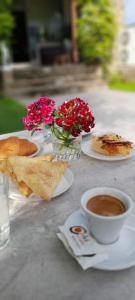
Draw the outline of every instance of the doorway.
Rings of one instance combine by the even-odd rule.
[[[27,22],[26,15],[25,11],[17,11],[15,10],[11,12],[14,18],[14,23],[15,23],[12,36],[11,43],[11,48],[13,60],[13,62],[17,63],[22,62],[28,62],[29,60],[29,51],[27,33]]]

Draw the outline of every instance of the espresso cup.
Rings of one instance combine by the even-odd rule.
[[[115,242],[119,239],[120,235],[120,232],[123,226],[131,212],[133,208],[133,203],[130,197],[125,193],[117,189],[109,187],[98,187],[86,191],[82,196],[81,199],[81,205],[84,212],[88,222],[90,232],[95,239],[100,243],[105,244],[110,244]],[[99,196],[104,195],[112,196],[118,199],[122,202],[125,207],[125,211],[121,214],[112,216],[105,216],[97,214],[91,211],[87,208],[87,204],[90,200],[92,198],[95,196]]]

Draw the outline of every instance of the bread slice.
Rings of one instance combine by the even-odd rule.
[[[68,165],[67,162],[60,161],[56,161],[52,162],[43,160],[35,161],[31,158],[25,157],[13,156],[8,159],[8,163],[13,173],[16,177],[16,182],[21,183],[21,187],[20,192],[23,187],[22,182],[33,192],[37,195],[41,197],[42,199],[47,200],[47,201],[51,199],[55,190],[55,189],[60,181],[61,178]]]
[[[16,184],[18,189],[19,189],[20,193],[25,196],[28,197],[33,193],[32,189],[30,188],[29,187],[24,181],[20,179],[18,180],[13,168],[12,163],[12,159],[8,158],[9,159],[0,160],[0,172],[4,173],[10,177],[12,181]],[[39,162],[46,161],[52,161],[54,158],[55,157],[51,154],[47,154],[49,155],[38,156],[40,157],[34,157],[29,160],[31,161],[38,164]],[[25,158],[24,159],[25,161]]]
[[[93,150],[104,155],[113,156],[118,156],[120,155],[125,156],[130,154],[132,150],[132,142],[128,141],[127,141],[121,136],[113,133],[111,134],[107,134],[99,136],[94,136],[92,137],[91,148]]]

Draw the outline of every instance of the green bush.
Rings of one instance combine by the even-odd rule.
[[[17,131],[25,129],[22,121],[22,117],[26,115],[26,108],[21,104],[15,100],[11,99],[7,97],[2,97],[1,95],[0,100],[0,134],[2,134]]]
[[[13,27],[14,21],[13,23],[13,18],[10,12],[10,7],[12,0],[0,0],[0,42],[3,41],[8,41],[11,35]]]
[[[78,27],[78,39],[80,52],[81,56],[86,63],[96,63],[104,65],[110,61],[112,56],[112,50],[114,45],[115,35],[117,28],[115,20],[114,8],[113,7],[110,0],[78,0],[79,16],[77,21]]]
[[[10,38],[13,26],[13,19],[9,12],[5,12],[7,11],[3,12],[0,12],[0,42],[3,41],[8,42],[9,38]]]
[[[118,71],[118,73],[111,73],[108,78],[108,82],[112,83],[119,82],[124,82],[125,81],[122,75],[122,73],[121,75]]]
[[[11,36],[12,31],[14,24],[13,18],[10,12],[10,7],[12,0],[0,0],[0,43],[3,42],[7,43],[7,45]],[[0,50],[0,63],[1,61],[1,48]]]

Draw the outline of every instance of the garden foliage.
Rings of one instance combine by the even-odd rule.
[[[0,0],[0,42],[3,41],[1,42],[5,41],[3,42],[8,42],[12,32],[14,21],[13,23],[13,18],[10,12],[10,8],[11,2],[13,0]]]
[[[100,64],[104,65],[110,61],[112,57],[112,52],[114,44],[116,31],[117,31],[117,27],[116,23],[115,18],[114,8],[110,0],[77,0],[79,14],[77,22],[78,26],[78,38],[80,53],[83,60],[87,63],[93,63]]]

